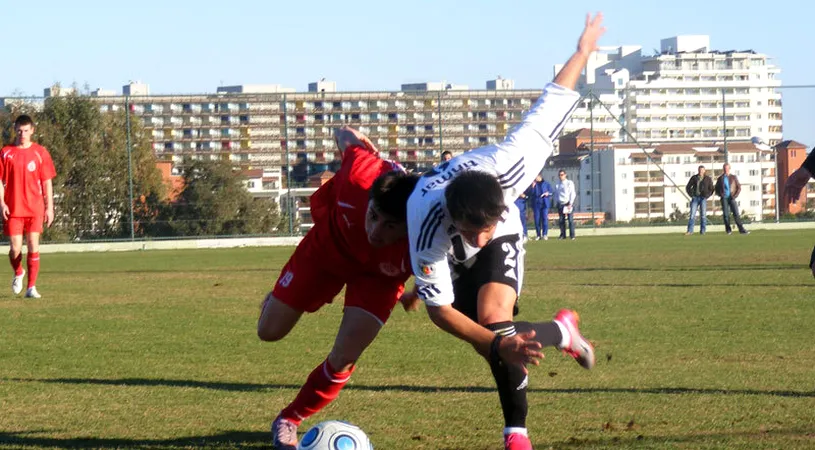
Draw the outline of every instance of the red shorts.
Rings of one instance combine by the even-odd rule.
[[[349,261],[339,265],[335,258],[327,258],[326,254],[336,254],[333,250],[317,247],[307,234],[283,268],[272,292],[275,298],[294,309],[307,312],[314,312],[327,303],[331,303],[336,295],[346,286],[344,307],[358,307],[372,314],[384,324],[388,319],[399,298],[404,291],[404,279],[365,273],[353,269],[356,263]]]
[[[44,216],[38,216],[36,217],[9,217],[4,223],[4,234],[7,236],[23,235],[29,233],[43,233]]]

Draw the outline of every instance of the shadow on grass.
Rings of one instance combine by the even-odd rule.
[[[675,287],[679,288],[692,287],[771,287],[800,288],[815,289],[815,284],[797,284],[775,283],[563,283],[562,286],[600,287]],[[556,282],[549,285],[558,285]]]
[[[29,432],[0,432],[0,448],[7,447],[13,448],[28,447],[38,447],[68,449],[118,449],[123,448],[134,449],[167,449],[194,448],[230,449],[241,448],[254,448],[271,449],[270,434],[265,432],[225,431],[214,435],[167,439],[135,439],[82,437],[60,438],[41,437],[33,434],[45,433],[45,431]]]
[[[786,440],[786,445],[793,448],[809,448],[815,441],[815,426],[808,428],[774,429],[747,431],[719,432],[707,432],[689,433],[685,435],[669,435],[665,436],[651,435],[640,430],[630,430],[610,432],[608,437],[585,439],[573,437],[565,441],[555,442],[535,442],[535,448],[671,448],[678,445],[682,448],[693,448],[697,446],[707,448],[765,447],[770,443],[780,444],[784,449],[784,444],[779,440]]]
[[[526,266],[526,271],[541,271],[545,272],[556,271],[579,271],[584,272],[599,271],[620,272],[632,271],[655,272],[709,272],[732,271],[765,271],[788,270],[808,270],[806,264],[778,264],[774,265],[766,264],[748,264],[732,265],[724,266],[700,266],[674,267],[566,267],[544,267]]]
[[[299,390],[301,385],[295,384],[226,383],[222,382],[187,380],[133,378],[117,379],[69,378],[38,379],[6,378],[5,381],[87,385],[104,385],[130,387],[135,386],[181,387],[243,392],[253,392],[283,389]],[[804,398],[815,398],[815,391],[767,390],[690,388],[681,387],[629,388],[576,388],[548,389],[532,388],[529,392],[560,394],[585,394],[589,393],[680,395],[692,394],[707,395],[747,395]],[[345,386],[345,390],[373,391],[378,392],[393,391],[427,393],[444,392],[471,392],[475,393],[494,392],[495,388],[479,386],[427,386],[393,385],[371,386],[354,384]]]

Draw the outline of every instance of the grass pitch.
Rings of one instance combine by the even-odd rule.
[[[598,364],[590,373],[549,348],[543,365],[531,369],[529,429],[535,448],[687,448],[815,448],[815,282],[806,267],[813,238],[812,232],[757,232],[747,236],[721,234],[605,237],[529,243],[520,320],[548,320],[561,307],[573,307],[581,314],[583,333],[597,344]],[[261,343],[254,334],[259,304],[292,250],[288,248],[239,249],[43,255],[39,287],[43,300],[13,297],[8,286],[0,296],[0,448],[269,448],[268,425],[330,348],[341,315],[341,301],[303,318],[290,336],[278,343]],[[501,449],[502,418],[488,367],[468,346],[434,327],[423,311],[407,315],[400,307],[363,359],[340,399],[303,425],[301,432],[320,420],[337,419],[357,423],[368,433],[377,449]]]

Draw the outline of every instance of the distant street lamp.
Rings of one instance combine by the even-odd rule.
[[[775,181],[774,192],[775,214],[776,223],[780,222],[779,209],[779,195],[778,193],[780,188],[779,183],[778,171],[777,150],[776,146],[770,146],[764,142],[762,138],[756,136],[751,138],[752,144],[760,151],[773,151],[774,171]],[[762,176],[762,183],[763,181],[763,174]],[[763,198],[763,191],[762,196]]]

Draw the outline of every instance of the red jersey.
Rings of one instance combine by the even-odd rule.
[[[11,217],[40,217],[44,216],[45,201],[42,183],[55,177],[56,173],[53,162],[49,153],[45,148],[33,142],[28,148],[24,148],[16,146],[5,146],[0,153],[0,178],[5,188],[4,200],[9,209]]]
[[[383,159],[361,147],[349,147],[344,152],[340,170],[310,198],[312,217],[315,225],[311,231],[326,258],[338,264],[357,263],[351,269],[357,272],[379,274],[391,277],[409,277],[411,272],[407,239],[383,248],[375,248],[370,245],[365,228],[365,221],[369,198],[369,191],[374,181],[381,175],[400,168],[397,164]]]

